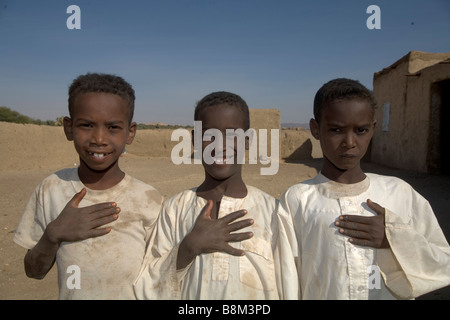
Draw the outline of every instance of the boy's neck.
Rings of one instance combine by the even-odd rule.
[[[332,168],[328,166],[324,165],[321,170],[322,175],[323,175],[330,180],[340,183],[345,184],[352,184],[357,183],[362,181],[366,178],[365,174],[359,166],[348,170],[338,170],[336,167]]]
[[[222,198],[226,196],[234,198],[242,198],[246,197],[248,192],[245,184],[241,178],[235,179],[230,178],[226,180],[220,181],[214,179],[208,176],[201,185],[196,189],[196,195],[207,200],[213,200],[214,204],[212,209],[211,218],[217,219],[219,215],[219,210]]]
[[[196,191],[197,195],[208,200],[220,201],[223,196],[227,196],[235,198],[244,198],[247,194],[247,189],[245,184],[242,178],[232,178],[220,181],[207,176],[203,183],[198,187]]]
[[[366,178],[366,176],[362,171],[362,175],[358,176],[358,178],[357,178],[353,176],[349,176],[345,174],[343,174],[339,176],[329,176],[325,173],[321,171],[322,175],[323,175],[330,180],[338,183],[345,184],[353,184],[358,183],[362,181]]]
[[[78,169],[78,174],[81,182],[88,188],[94,190],[105,190],[115,186],[124,178],[125,174],[118,166],[115,166],[103,171],[95,171],[91,170],[85,166],[81,165]]]

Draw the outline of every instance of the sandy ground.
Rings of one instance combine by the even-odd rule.
[[[67,166],[73,166],[77,161],[76,156],[72,159],[56,162],[50,158],[38,165],[21,168],[18,158],[22,157],[26,163],[34,155],[25,153],[19,157],[7,153],[7,157],[15,157],[14,168],[5,168],[0,166],[0,205],[2,209],[0,215],[0,299],[7,300],[27,299],[31,300],[44,299],[57,299],[56,267],[42,280],[27,279],[23,267],[23,258],[26,250],[15,244],[12,240],[14,232],[19,222],[23,210],[30,196],[37,185],[44,178],[53,172]],[[198,185],[203,180],[203,170],[201,165],[174,165],[168,157],[159,158],[127,153],[121,159],[121,167],[130,174],[154,186],[166,197],[188,188]],[[364,163],[365,171],[394,175],[404,179],[429,200],[434,210],[447,239],[450,239],[450,176],[436,176],[391,169],[368,163]],[[244,179],[250,185],[256,186],[278,198],[286,188],[294,184],[314,176],[319,168],[321,158],[300,160],[295,162],[281,162],[278,174],[271,176],[263,176],[259,174],[260,165],[244,165]],[[450,286],[421,297],[421,299],[450,299]],[[0,147],[5,150],[5,137],[0,135]],[[11,142],[11,136],[9,140],[10,145],[21,142]],[[29,145],[29,148],[38,147]]]

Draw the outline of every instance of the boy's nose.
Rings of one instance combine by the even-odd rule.
[[[355,143],[356,141],[355,136],[353,132],[350,132],[345,135],[343,143],[345,147],[350,148],[351,148],[355,147]]]
[[[105,144],[106,139],[106,135],[104,130],[101,128],[97,128],[93,131],[92,140],[91,138],[92,143],[99,145]]]

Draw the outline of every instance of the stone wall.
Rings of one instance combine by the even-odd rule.
[[[434,83],[450,78],[450,65],[448,61],[450,53],[442,54],[434,54],[412,51],[389,67],[374,74],[374,93],[377,103],[375,114],[377,125],[371,147],[371,161],[397,168],[424,172],[428,172],[430,167],[430,152],[433,148],[429,145],[436,139],[431,131],[432,126],[430,122],[432,115],[431,89]],[[386,111],[389,104],[389,112]]]

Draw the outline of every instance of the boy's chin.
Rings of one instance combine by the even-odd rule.
[[[208,165],[207,164],[208,168],[205,167],[206,170],[209,176],[213,178],[214,180],[223,181],[228,179],[234,176],[238,173],[238,168],[237,168],[233,165],[223,165],[211,164],[213,165]]]

